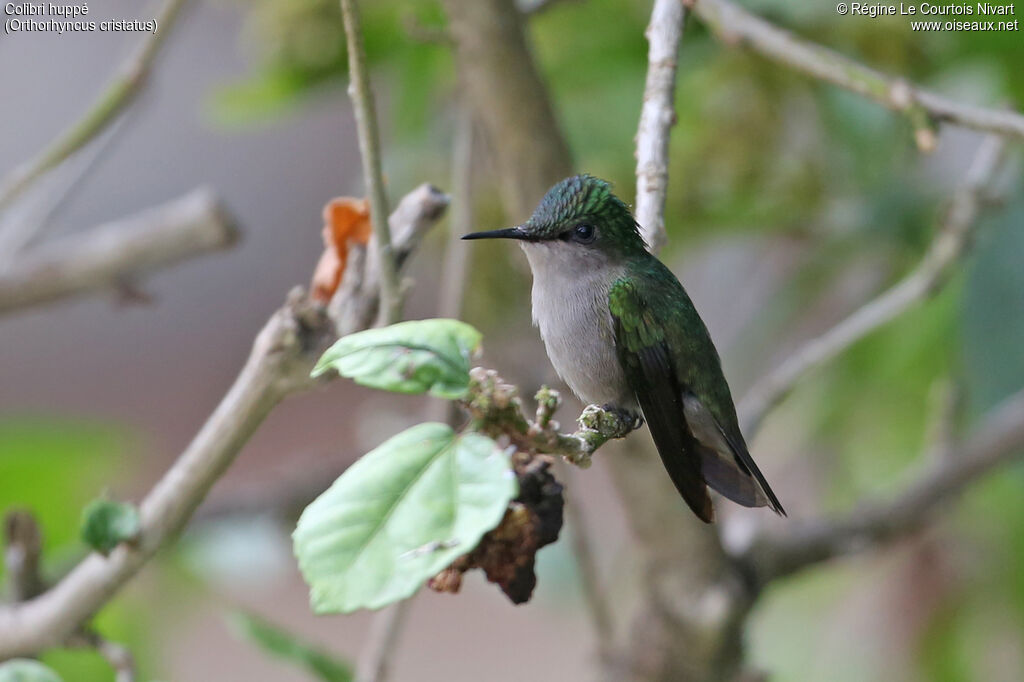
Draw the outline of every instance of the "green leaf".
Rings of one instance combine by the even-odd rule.
[[[481,537],[499,523],[518,488],[508,457],[490,438],[476,433],[455,434],[449,426],[438,423],[424,423],[396,435],[357,461],[324,493],[304,510],[293,536],[295,553],[304,577],[311,589],[311,603],[316,613],[349,612],[362,608],[378,608],[412,595],[424,581],[451,563],[454,559],[474,549]]]
[[[253,615],[244,613],[234,613],[229,616],[229,624],[238,637],[253,644],[268,654],[303,667],[317,678],[326,682],[349,682],[352,678],[352,672],[349,664],[332,656],[297,639],[294,635],[267,622]]]
[[[26,659],[13,659],[0,664],[0,682],[62,682],[60,677],[52,670],[38,661]]]
[[[120,543],[131,541],[138,537],[141,529],[141,523],[138,511],[134,505],[109,500],[101,498],[90,502],[83,511],[81,534],[82,539],[87,545],[106,556]]]
[[[426,392],[439,397],[453,399],[461,397],[468,388],[471,357],[480,346],[481,334],[471,326],[456,320],[446,318],[403,322],[382,328],[363,331],[343,337],[324,353],[311,374],[316,377],[332,369],[362,385],[401,393],[418,394]]]

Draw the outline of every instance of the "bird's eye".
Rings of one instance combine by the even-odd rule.
[[[593,241],[596,235],[596,230],[593,225],[586,223],[581,223],[574,228],[573,235],[574,240],[580,243],[589,243]]]

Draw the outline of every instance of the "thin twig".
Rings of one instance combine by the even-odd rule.
[[[397,649],[397,642],[411,605],[411,599],[405,599],[386,608],[374,619],[369,635],[369,639],[358,662],[355,682],[386,682],[389,677],[392,656]]]
[[[454,143],[452,173],[453,198],[449,235],[444,257],[443,276],[439,294],[438,315],[444,318],[457,318],[461,315],[469,265],[468,252],[460,237],[471,231],[474,220],[473,208],[474,186],[473,180],[474,128],[472,117],[467,107],[460,107]]]
[[[970,245],[970,238],[987,191],[987,185],[999,168],[1005,140],[995,135],[984,138],[969,168],[963,185],[955,194],[944,220],[930,246],[918,266],[899,282],[821,335],[805,343],[755,384],[742,399],[739,408],[745,433],[750,437],[756,432],[768,411],[786,397],[808,371],[827,362],[868,334],[937,292],[947,279],[952,268],[963,257]]]
[[[670,131],[676,120],[674,106],[677,59],[687,11],[680,0],[655,0],[646,34],[649,44],[647,74],[643,101],[636,138],[637,182],[635,214],[642,233],[652,253],[657,253],[667,241],[664,220],[664,211],[668,181],[668,159]]]
[[[271,317],[255,340],[250,357],[226,395],[178,459],[140,504],[142,531],[136,544],[119,546],[107,557],[91,553],[52,589],[23,604],[0,608],[0,660],[34,654],[64,641],[104,605],[151,559],[155,552],[175,537],[271,409],[286,395],[314,386],[308,375],[318,355],[335,337],[334,328],[322,307],[312,304],[298,289],[291,294],[286,304]],[[423,229],[403,226],[395,233],[416,243]],[[434,201],[426,201],[427,210],[440,217]],[[421,216],[406,211],[410,219],[418,222]],[[395,242],[398,249],[406,248],[404,242]]]
[[[802,39],[745,10],[728,0],[698,0],[693,8],[697,16],[728,44],[738,44],[813,77],[821,79],[874,100],[891,109],[905,113],[916,130],[918,144],[927,150],[935,142],[930,137],[931,121],[943,121],[978,130],[1024,138],[1024,116],[1016,112],[967,105],[912,85],[904,80],[886,75],[864,66],[834,51]]]
[[[334,321],[339,336],[370,327],[378,317],[381,290],[379,283],[380,271],[366,265],[366,248],[355,244],[350,244],[348,263],[341,284],[328,306],[329,314]],[[423,183],[403,197],[389,218],[392,246],[397,266],[401,269],[409,256],[419,245],[425,235],[445,213],[451,200],[449,196],[430,183]]]
[[[467,250],[461,236],[471,231],[473,224],[473,208],[474,186],[473,180],[474,130],[472,117],[467,106],[461,106],[458,111],[453,149],[451,178],[453,193],[450,225],[444,256],[437,308],[437,315],[441,318],[461,318],[470,263]],[[430,420],[453,423],[458,414],[458,407],[447,400],[432,400],[428,406],[427,415]]]
[[[80,235],[65,237],[32,249],[0,274],[0,313],[35,305],[99,289],[115,287],[126,278],[172,264],[200,253],[227,247],[237,240],[237,231],[227,212],[217,199],[207,190],[196,190],[184,197],[125,219],[90,230]]]
[[[46,588],[41,572],[42,535],[37,521],[31,512],[23,510],[16,510],[7,513],[4,519],[4,564],[7,572],[8,598],[14,603],[26,601],[35,597]]]
[[[386,325],[395,322],[401,317],[402,296],[387,218],[389,214],[382,173],[378,127],[373,94],[370,88],[359,11],[356,0],[340,0],[347,45],[350,77],[349,93],[352,100],[357,126],[365,187],[369,197],[371,209],[371,219],[376,246],[374,251],[375,267],[379,272],[380,298],[379,322]]]
[[[614,622],[606,591],[603,586],[595,555],[593,538],[587,523],[585,509],[582,503],[582,490],[574,489],[574,479],[582,475],[559,462],[558,473],[567,485],[567,492],[564,496],[564,509],[570,529],[571,547],[578,571],[580,586],[597,642],[598,653],[602,661],[610,661],[613,655],[614,635]]]
[[[115,682],[136,682],[137,677],[135,660],[130,650],[122,644],[108,640],[94,631],[88,629],[84,629],[71,635],[65,642],[65,646],[94,649],[107,661],[115,673]]]
[[[0,271],[17,261],[23,250],[38,240],[50,226],[53,216],[65,206],[110,153],[119,134],[126,129],[125,123],[129,117],[130,109],[125,115],[117,119],[97,140],[86,153],[80,154],[77,163],[69,163],[68,178],[60,177],[60,172],[50,176],[55,186],[52,190],[44,184],[45,191],[37,192],[31,201],[23,201],[0,215]]]
[[[460,239],[461,234],[468,232],[472,222],[471,168],[472,162],[472,127],[469,115],[465,110],[460,110],[454,147],[451,182],[453,187],[452,214],[445,256],[438,310],[438,317],[458,317],[461,311],[467,271],[466,249]],[[389,675],[390,661],[397,649],[395,644],[405,623],[410,599],[406,599],[381,611],[374,616],[369,640],[360,653],[357,667],[356,682],[385,682]],[[455,407],[449,400],[433,400],[426,405],[427,418],[432,421],[443,421],[454,425]]]
[[[963,405],[963,391],[957,381],[945,375],[934,381],[927,397],[928,408],[925,425],[923,441],[925,445],[924,450],[941,459],[950,455],[956,444],[956,428]]]
[[[994,409],[973,436],[946,456],[934,452],[921,459],[929,467],[900,494],[891,500],[863,502],[852,512],[843,518],[792,523],[784,532],[761,532],[738,556],[752,571],[760,585],[830,559],[878,546],[905,536],[922,526],[937,509],[951,502],[961,492],[979,478],[1024,452],[1024,392],[1019,392]]]
[[[35,158],[9,174],[0,190],[0,213],[6,209],[39,178],[79,150],[116,119],[121,112],[135,100],[145,82],[158,51],[179,14],[185,0],[167,0],[157,16],[157,30],[145,37],[99,97],[80,119],[58,137]]]

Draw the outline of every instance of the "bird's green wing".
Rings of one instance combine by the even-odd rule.
[[[635,393],[664,465],[679,492],[695,514],[705,522],[713,521],[713,509],[701,471],[701,459],[696,442],[687,428],[683,413],[682,392],[669,348],[664,337],[664,327],[632,281],[620,278],[609,290],[609,308],[612,318],[616,350],[630,386]]]

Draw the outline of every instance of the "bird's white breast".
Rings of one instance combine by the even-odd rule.
[[[598,254],[588,256],[564,242],[523,244],[533,272],[532,303],[534,323],[538,326],[549,357],[557,373],[583,401],[600,405],[608,403],[626,409],[635,409],[636,401],[628,385],[615,352],[612,323],[608,305],[608,288],[622,274],[621,267],[609,264]]]

